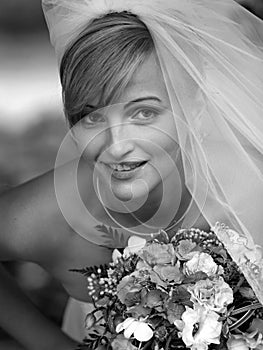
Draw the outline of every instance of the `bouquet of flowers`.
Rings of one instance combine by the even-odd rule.
[[[116,249],[113,252],[113,262],[108,265],[77,270],[87,277],[87,287],[95,308],[86,316],[86,327],[90,332],[78,349],[104,349],[123,350],[150,349],[154,350],[183,349],[201,350],[212,349],[246,350],[251,349],[263,350],[263,307],[241,271],[213,230],[207,232],[192,228],[178,230],[170,239],[165,231],[148,241],[140,237],[134,236],[130,237],[128,245],[122,252]]]

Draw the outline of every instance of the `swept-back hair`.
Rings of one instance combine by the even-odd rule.
[[[147,59],[154,50],[154,44],[150,33],[145,25],[136,15],[126,12],[120,13],[111,13],[94,20],[79,36],[75,41],[65,52],[62,59],[60,67],[60,77],[62,85],[64,108],[65,114],[71,127],[75,124],[87,113],[87,105],[91,104],[91,101],[98,101],[98,106],[102,107],[114,102],[121,94],[130,81],[137,68]]]

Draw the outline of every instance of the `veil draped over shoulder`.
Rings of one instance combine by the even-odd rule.
[[[231,255],[241,267],[244,274],[253,287],[260,301],[263,302],[263,267],[261,253],[257,245],[263,245],[263,143],[263,22],[232,0],[93,0],[43,0],[43,6],[53,44],[59,61],[66,49],[92,20],[111,12],[129,11],[137,15],[147,26],[152,36],[160,63],[170,100],[178,134],[177,138],[181,151],[186,186],[199,210],[227,247]],[[190,206],[185,216],[183,226],[190,227],[194,214],[194,206]],[[225,222],[232,230],[215,224],[219,217],[225,217]],[[86,237],[94,242],[100,241],[98,237]]]

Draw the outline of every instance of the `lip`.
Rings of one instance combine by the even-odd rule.
[[[147,165],[148,161],[144,161],[145,163],[135,168],[136,169],[122,171],[114,170],[111,168],[109,164],[105,163],[103,163],[107,168],[110,172],[112,177],[119,180],[128,180],[134,177]],[[118,164],[125,163],[138,163],[138,161],[125,161]],[[142,162],[141,160],[140,162]]]

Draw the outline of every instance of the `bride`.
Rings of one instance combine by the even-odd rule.
[[[1,277],[0,297],[2,309],[0,325],[28,349],[72,349],[76,343],[71,339],[81,340],[84,333],[83,317],[89,301],[84,278],[68,270],[110,262],[112,247],[124,247],[131,234],[149,237],[163,228],[169,232],[178,228],[194,226],[206,230],[218,221],[223,222],[242,235],[248,247],[258,244],[263,245],[261,230],[262,224],[263,178],[262,174],[263,132],[262,108],[263,104],[263,50],[252,28],[263,28],[262,22],[231,0],[95,0],[43,0],[43,8],[59,63],[65,114],[70,129],[60,148],[54,170],[7,192],[0,197],[1,215],[1,235],[0,246],[2,260],[29,260],[41,265],[61,282],[72,298],[66,311],[63,333],[41,316],[19,291],[3,270]],[[79,151],[79,158],[62,163],[65,147],[73,139]],[[259,299],[263,300],[262,282],[263,268],[260,258],[256,261],[262,273],[254,284]],[[234,18],[243,18],[251,24],[248,32]],[[244,268],[244,272],[249,278],[249,269]]]

